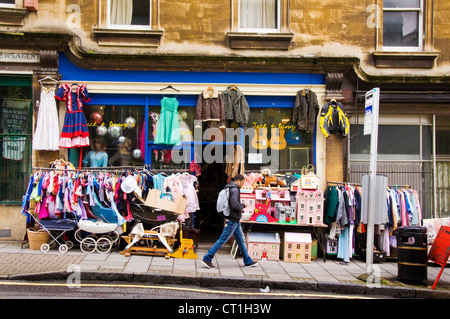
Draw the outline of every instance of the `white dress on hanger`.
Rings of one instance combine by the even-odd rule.
[[[39,107],[35,132],[33,138],[33,150],[42,150],[55,151],[59,150],[59,124],[56,101],[55,100],[55,87],[48,89],[42,86],[41,91]]]

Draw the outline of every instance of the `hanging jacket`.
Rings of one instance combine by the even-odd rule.
[[[226,90],[222,92],[223,104],[224,102],[225,116],[226,120],[229,120],[234,122],[241,126],[245,126],[248,124],[250,113],[250,109],[247,101],[244,95],[237,87],[233,86],[229,86]]]
[[[332,101],[325,104],[322,108],[320,115],[320,128],[323,134],[328,137],[333,133],[340,133],[344,137],[348,135],[350,125],[346,114],[343,105],[339,102]]]
[[[204,122],[208,122],[212,121],[214,122],[218,122],[221,128],[225,128],[225,115],[223,99],[219,94],[217,90],[213,90],[212,95],[209,95],[207,89],[205,91],[199,94],[197,102],[196,115],[196,119]]]
[[[306,131],[308,133],[313,133],[315,128],[317,115],[319,110],[319,106],[316,94],[312,90],[308,89],[304,89],[297,92],[291,122],[297,125],[298,130],[302,131]]]

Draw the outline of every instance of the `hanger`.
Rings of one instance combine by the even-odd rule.
[[[175,88],[171,85],[168,85],[167,87],[160,89],[160,91],[167,90],[165,89],[170,89],[174,90],[178,92],[181,92],[179,90]]]
[[[235,90],[236,92],[237,89],[235,85],[233,85],[229,88],[232,90]]]
[[[40,82],[48,79],[57,83],[59,83],[59,81],[55,79],[54,80],[51,76],[47,76],[43,78],[37,81]]]
[[[71,88],[74,90],[76,90],[78,87],[78,83],[75,82],[71,84]]]

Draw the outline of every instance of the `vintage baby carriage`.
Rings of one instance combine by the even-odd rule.
[[[176,241],[176,236],[179,226],[177,220],[178,214],[172,212],[166,211],[145,205],[144,201],[140,196],[135,193],[134,199],[130,206],[130,211],[136,223],[130,233],[122,238],[126,241],[127,245],[121,253],[125,255],[135,254],[154,255],[164,255],[167,257],[169,253],[173,252],[174,245]],[[150,228],[150,230],[145,230],[145,228]]]
[[[64,254],[73,247],[73,242],[70,240],[64,240],[64,235],[68,232],[75,230],[77,227],[77,223],[76,219],[67,218],[59,219],[39,219],[34,216],[30,212],[29,216],[33,218],[35,222],[39,224],[42,229],[47,232],[51,239],[49,242],[41,244],[40,249],[42,252],[46,253],[57,244],[59,245],[59,252]]]
[[[80,249],[85,253],[91,253],[95,251],[102,253],[108,253],[119,239],[119,232],[117,231],[119,224],[118,214],[111,208],[107,207],[103,207],[95,193],[93,195],[95,205],[90,207],[92,212],[93,218],[79,220],[77,225],[78,229],[75,233],[75,238],[80,244]]]
[[[185,208],[184,200],[180,199],[175,202],[165,203],[160,201],[161,197],[160,193],[153,190],[150,196],[154,196],[153,201],[148,198],[144,201],[139,195],[135,195],[130,211],[137,223],[128,236],[123,236],[127,244],[122,253],[127,256],[134,253],[148,255],[164,255],[166,259],[172,257],[181,258],[197,258],[197,254],[193,251],[194,247],[193,240],[183,238],[179,222],[177,219],[180,214]],[[180,228],[180,246],[176,249],[173,248],[179,239],[175,238]],[[149,230],[144,230],[144,224],[154,226]],[[147,205],[151,203],[152,206]]]

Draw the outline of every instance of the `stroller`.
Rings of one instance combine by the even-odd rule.
[[[118,218],[115,212],[112,208],[103,207],[98,199],[97,195],[94,192],[93,196],[95,205],[91,207],[92,219],[82,219],[77,222],[78,229],[75,233],[75,238],[80,244],[80,248],[83,252],[88,254],[96,251],[100,253],[108,253],[119,239],[119,234],[116,229],[118,228]]]
[[[29,214],[37,224],[38,223],[43,230],[48,233],[52,240],[48,243],[44,243],[40,246],[40,250],[45,253],[46,253],[57,244],[59,245],[59,252],[64,254],[73,247],[73,242],[69,240],[65,241],[63,237],[66,233],[75,230],[77,227],[77,223],[76,219],[65,218],[63,219],[39,219],[32,215],[34,214],[29,213]]]

